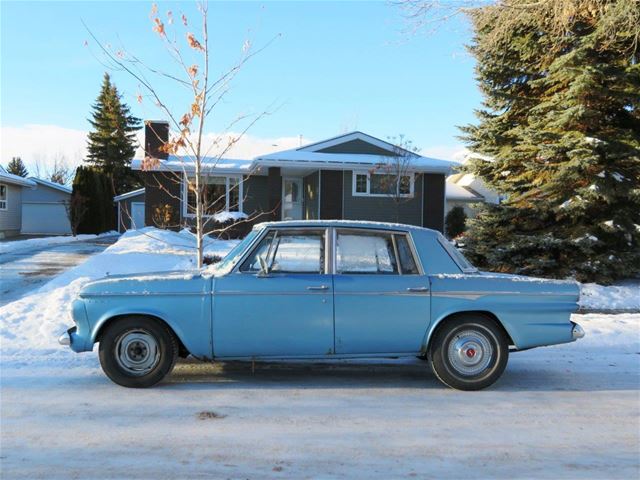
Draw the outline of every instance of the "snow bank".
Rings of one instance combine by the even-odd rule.
[[[45,285],[33,294],[0,308],[0,356],[3,366],[11,365],[15,367],[41,362],[56,363],[67,366],[88,362],[92,364],[96,362],[95,355],[77,355],[57,343],[57,338],[67,327],[74,325],[70,315],[70,304],[86,282],[112,274],[129,274],[164,271],[186,270],[195,268],[195,236],[186,230],[179,233],[152,228],[125,232],[115,244],[78,266],[63,273]],[[205,250],[207,254],[223,256],[237,244],[237,240],[220,240],[206,239]]]
[[[110,231],[98,235],[88,234],[74,236],[59,236],[35,238],[24,240],[9,241],[0,243],[0,254],[13,253],[20,251],[36,249],[49,246],[49,245],[62,244],[80,241],[85,241],[108,236],[118,235],[118,232],[114,231]]]
[[[625,284],[609,286],[604,286],[592,283],[581,285],[581,293],[579,305],[582,309],[605,310],[640,310],[640,282],[626,282]]]

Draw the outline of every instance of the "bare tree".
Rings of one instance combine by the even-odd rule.
[[[165,47],[172,62],[173,69],[151,67],[125,49],[115,50],[99,41],[91,31],[87,29],[103,54],[108,67],[128,74],[138,82],[141,91],[138,95],[139,103],[149,101],[158,107],[169,123],[170,129],[168,142],[161,138],[159,131],[155,133],[162,142],[162,150],[170,155],[179,156],[180,171],[162,173],[181,185],[185,182],[188,196],[192,196],[193,202],[186,207],[195,219],[196,256],[198,269],[203,265],[203,242],[205,235],[217,232],[214,213],[223,202],[223,193],[209,186],[209,177],[213,176],[219,162],[259,119],[271,112],[265,111],[255,114],[241,114],[230,120],[209,146],[205,145],[204,134],[207,120],[228,95],[231,83],[246,63],[270,44],[254,50],[249,40],[244,42],[239,59],[225,71],[216,77],[211,76],[211,56],[208,19],[208,3],[204,1],[198,3],[199,25],[197,35],[191,27],[190,21],[184,13],[176,19],[171,11],[160,17],[157,6],[153,5],[150,17],[154,30]],[[161,93],[156,80],[168,81],[174,85],[173,92],[179,90],[186,93],[186,108],[180,113],[176,112]],[[160,165],[161,161],[145,152],[142,170],[153,171]],[[240,191],[240,185],[247,177],[243,177],[236,184],[225,189],[224,197]],[[170,192],[158,182],[158,186],[170,196],[179,200],[179,195]]]
[[[413,145],[413,142],[401,134],[396,137],[391,137],[387,140],[393,145],[393,155],[386,156],[385,160],[375,165],[371,172],[371,182],[376,184],[371,186],[378,191],[384,192],[385,195],[392,200],[395,206],[396,219],[399,223],[400,206],[413,199],[413,186],[417,180],[417,174],[414,167],[415,160],[419,157],[418,153],[419,149]]]
[[[37,155],[32,163],[32,171],[35,177],[63,185],[68,185],[72,181],[75,171],[74,169],[70,168],[65,155],[61,153],[56,153],[53,157],[53,163],[47,162],[48,156]]]
[[[67,217],[70,223],[71,230],[74,237],[77,236],[77,230],[88,210],[88,199],[80,194],[71,195],[71,196],[69,201],[65,202],[65,206]]]

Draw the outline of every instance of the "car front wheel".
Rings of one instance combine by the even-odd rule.
[[[100,339],[99,352],[100,363],[105,374],[113,381],[121,386],[133,388],[144,388],[153,386],[162,380],[174,367],[178,354],[178,345],[175,336],[163,323],[147,317],[133,316],[120,319],[107,326]]]
[[[507,338],[501,328],[493,321],[487,318],[479,316],[465,316],[448,321],[437,331],[430,349],[429,358],[433,371],[440,380],[449,387],[462,390],[477,390],[485,388],[493,384],[502,374],[507,364],[509,351]]]

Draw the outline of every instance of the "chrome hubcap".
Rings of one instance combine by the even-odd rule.
[[[470,376],[476,375],[484,371],[490,364],[493,354],[493,348],[489,340],[483,333],[473,330],[466,330],[456,334],[449,344],[448,351],[448,359],[453,368],[460,374]]]
[[[120,367],[128,373],[132,375],[140,376],[145,374],[152,370],[157,364],[159,360],[159,351],[158,344],[154,337],[149,333],[143,330],[134,330],[126,333],[118,339],[115,350],[116,354],[116,359]]]

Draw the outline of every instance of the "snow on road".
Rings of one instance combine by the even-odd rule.
[[[91,234],[83,234],[75,236],[66,235],[26,239],[27,240],[11,240],[0,242],[0,254],[13,253],[24,251],[40,249],[56,245],[85,241],[94,240],[98,238],[119,235],[115,230],[97,235]]]
[[[254,374],[246,363],[205,364],[183,361],[165,383],[151,390],[129,390],[114,385],[101,372],[95,351],[78,355],[57,344],[56,338],[71,322],[67,308],[85,281],[107,274],[193,267],[193,237],[186,232],[176,233],[147,229],[125,234],[120,241],[76,268],[67,271],[32,295],[0,308],[1,422],[0,477],[5,478],[394,478],[639,478],[640,469],[640,314],[602,315],[573,315],[573,319],[584,327],[587,337],[575,343],[514,353],[504,375],[492,388],[479,392],[459,392],[444,388],[420,360],[370,363],[287,363],[258,365]],[[236,242],[213,242],[207,246],[210,253],[225,254]]]

